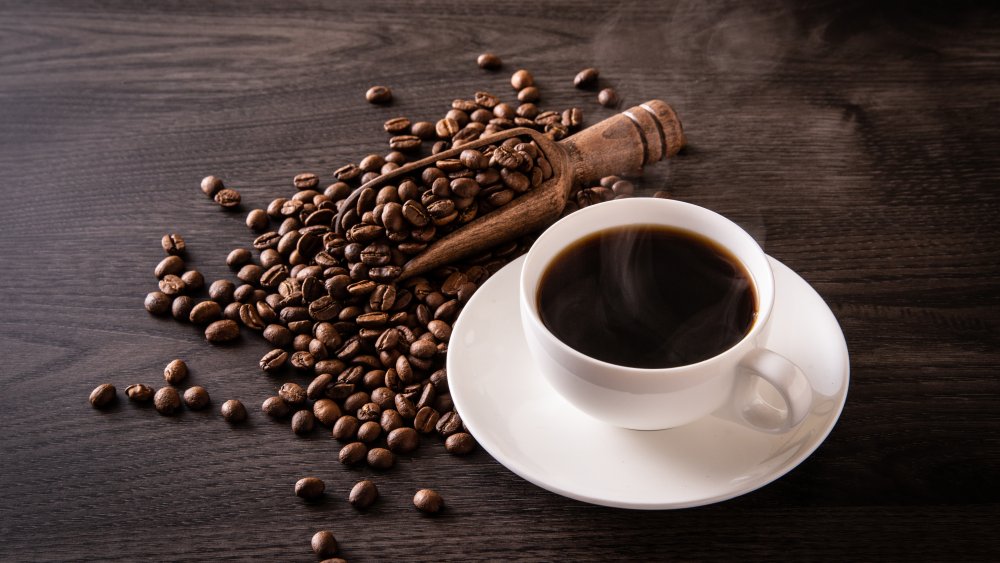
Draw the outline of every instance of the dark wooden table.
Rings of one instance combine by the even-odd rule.
[[[0,186],[4,203],[0,255],[0,560],[310,560],[309,539],[315,529],[335,529],[348,560],[591,559],[996,560],[1000,442],[1000,265],[1000,19],[987,7],[873,3],[527,2],[253,3],[3,2],[0,11]],[[582,107],[588,124],[613,114],[570,83],[577,70],[594,65],[630,104],[658,97],[672,102],[686,126],[691,148],[672,162],[650,169],[640,186],[645,195],[659,189],[724,213],[752,232],[769,252],[814,284],[841,322],[851,352],[851,389],[841,420],[823,446],[793,472],[758,491],[710,507],[645,513],[587,505],[546,492],[518,478],[481,451],[454,459],[433,440],[379,481],[384,499],[366,514],[356,513],[341,497],[366,470],[346,471],[336,461],[336,445],[324,431],[300,440],[256,410],[276,385],[255,367],[266,344],[250,336],[232,347],[210,347],[191,327],[149,316],[142,308],[163,233],[181,231],[189,241],[191,262],[212,280],[229,274],[223,263],[227,250],[250,242],[241,214],[223,214],[197,190],[202,175],[215,173],[242,191],[247,209],[291,193],[290,177],[310,169],[329,179],[333,168],[386,148],[381,123],[389,117],[438,118],[453,99],[486,88],[510,100],[509,73],[521,66],[535,72],[547,108]],[[163,364],[181,356],[217,400],[238,396],[252,409],[247,427],[229,428],[214,410],[168,418],[124,402],[106,413],[89,408],[86,395],[99,382],[159,384]],[[323,475],[334,495],[316,506],[292,497],[292,483],[303,474]],[[422,485],[440,489],[450,508],[438,518],[421,517],[410,505],[411,492]],[[397,100],[389,109],[365,104],[363,93],[375,82],[392,86]],[[497,74],[479,70],[474,57],[487,49],[502,55],[506,67]]]

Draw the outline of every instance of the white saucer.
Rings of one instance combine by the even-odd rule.
[[[801,366],[816,391],[812,411],[798,428],[784,434],[765,434],[711,415],[684,427],[658,431],[636,431],[609,426],[579,411],[556,393],[536,370],[526,346],[518,310],[518,280],[523,257],[504,267],[479,289],[463,310],[450,338],[447,368],[452,398],[468,428],[485,450],[514,473],[547,490],[588,503],[634,509],[670,509],[698,506],[726,500],[762,487],[796,467],[821,444],[834,426],[845,403],[849,378],[849,361],[844,335],[831,311],[819,295],[793,271],[769,256],[776,279],[776,301],[772,315],[773,328],[767,346]]]

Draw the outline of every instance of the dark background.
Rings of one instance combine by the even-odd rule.
[[[973,4],[878,3],[524,2],[247,3],[0,2],[0,312],[0,560],[312,559],[308,539],[317,528],[334,529],[347,559],[676,559],[981,560],[997,558],[1000,392],[998,338],[1000,233],[1000,19],[996,10]],[[511,101],[510,72],[527,67],[541,84],[543,108],[582,107],[588,124],[613,114],[570,84],[575,72],[595,65],[628,105],[659,97],[673,104],[684,123],[691,146],[684,155],[651,169],[640,186],[647,195],[659,189],[730,216],[819,290],[842,324],[851,354],[851,388],[841,420],[821,448],[793,472],[761,490],[710,507],[642,513],[587,505],[544,491],[516,477],[483,452],[454,459],[433,439],[378,481],[383,499],[367,514],[358,514],[342,499],[366,470],[347,471],[336,462],[336,445],[324,431],[302,440],[258,412],[260,402],[281,383],[256,369],[265,344],[253,336],[232,347],[210,347],[192,327],[149,316],[142,307],[164,232],[180,231],[190,244],[190,262],[211,280],[228,275],[224,255],[251,240],[240,213],[224,214],[197,190],[200,177],[214,173],[242,191],[246,210],[292,192],[291,176],[310,169],[329,182],[333,169],[386,146],[381,124],[388,117],[440,118],[452,100],[486,88]],[[124,402],[106,413],[90,409],[86,396],[98,382],[160,384],[163,364],[182,356],[216,402],[240,397],[252,411],[250,425],[230,429],[214,410],[169,418]],[[324,477],[331,494],[325,503],[307,506],[291,495],[294,481],[306,473]],[[409,505],[413,489],[438,488],[449,508],[438,518],[423,517]],[[376,82],[392,86],[397,100],[389,109],[368,105],[362,94]],[[477,69],[474,58],[485,49],[498,53],[506,65],[498,74]]]

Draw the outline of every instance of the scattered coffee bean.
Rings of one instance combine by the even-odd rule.
[[[375,104],[385,104],[392,101],[392,92],[388,87],[382,86],[372,86],[366,93],[366,98],[368,102]]]
[[[367,444],[373,442],[378,439],[381,434],[382,429],[379,423],[373,420],[369,420],[360,425],[357,431],[357,439],[362,442]]]
[[[576,75],[573,81],[574,86],[578,88],[589,88],[596,85],[599,77],[599,71],[595,68],[585,68]]]
[[[161,414],[166,415],[170,415],[181,409],[181,397],[175,388],[167,386],[159,389],[154,396],[154,408]]]
[[[404,426],[395,429],[388,433],[387,440],[388,448],[395,453],[408,453],[414,451],[419,445],[419,435],[413,428]]]
[[[290,409],[287,403],[279,396],[273,396],[266,399],[262,404],[262,411],[268,416],[274,418],[282,418],[288,415]]]
[[[294,433],[298,435],[305,435],[311,432],[314,428],[315,418],[313,413],[309,410],[299,410],[292,416],[291,427]]]
[[[315,500],[321,497],[325,491],[325,483],[321,478],[311,477],[305,477],[297,481],[294,488],[296,496],[308,500]]]
[[[213,197],[218,191],[224,188],[222,180],[214,176],[210,175],[202,179],[200,186],[201,189],[204,194],[209,197]]]
[[[530,103],[537,102],[540,98],[540,93],[537,87],[533,86],[527,86],[519,91],[517,95],[518,100],[523,103]]]
[[[337,554],[338,546],[336,538],[331,531],[323,530],[315,533],[311,541],[311,545],[312,549],[317,556],[321,558],[328,558]]]
[[[386,132],[393,134],[403,134],[410,130],[411,124],[410,120],[404,117],[396,117],[386,121],[383,126]]]
[[[165,366],[163,373],[165,381],[171,385],[176,385],[182,382],[188,377],[189,373],[188,367],[184,361],[180,359],[174,359]]]
[[[206,389],[200,386],[193,386],[184,391],[183,399],[188,408],[192,410],[200,410],[206,408],[210,402],[210,397]]]
[[[175,275],[166,275],[157,283],[161,292],[170,297],[173,297],[178,295],[185,291],[186,286],[181,278]]]
[[[236,269],[248,263],[252,258],[250,251],[244,248],[238,248],[231,251],[226,258],[226,262],[229,267]]]
[[[414,429],[421,433],[429,433],[434,431],[439,419],[439,413],[429,406],[424,406],[417,412],[413,422]]]
[[[180,255],[185,253],[186,248],[186,244],[181,235],[175,233],[171,233],[163,236],[161,240],[161,245],[165,253],[169,255]]]
[[[611,88],[605,88],[600,91],[598,95],[598,101],[602,106],[609,107],[614,107],[620,102],[616,91]]]
[[[438,493],[431,489],[420,489],[415,495],[413,501],[415,507],[422,512],[430,514],[436,514],[443,508],[443,499]]]
[[[337,419],[333,426],[332,433],[332,437],[337,440],[342,442],[351,441],[356,438],[359,422],[356,417],[349,415],[344,415]]]
[[[333,426],[341,415],[341,411],[337,403],[330,399],[319,399],[313,405],[313,411],[316,418],[322,425],[329,427]]]
[[[235,285],[232,281],[221,279],[213,282],[210,286],[208,292],[211,299],[222,305],[227,304],[233,301]]]
[[[161,260],[154,269],[154,274],[156,278],[161,279],[167,275],[179,275],[183,273],[185,265],[183,259],[178,256],[170,255]]]
[[[162,315],[167,313],[171,308],[171,298],[159,290],[147,294],[144,303],[146,310],[150,313],[156,315]]]
[[[294,177],[293,182],[294,187],[298,190],[308,190],[316,188],[319,184],[319,180],[316,174],[308,172],[298,174]]]
[[[475,441],[471,434],[463,432],[459,432],[448,437],[445,442],[445,447],[448,452],[457,455],[464,455],[470,453],[475,447]]]
[[[488,70],[497,70],[502,66],[502,62],[500,58],[494,54],[486,52],[478,56],[477,63],[480,68]]]
[[[345,465],[355,465],[365,460],[367,455],[367,447],[362,442],[353,442],[342,447],[339,453],[339,462]]]
[[[377,447],[369,450],[367,457],[367,462],[369,466],[375,469],[385,470],[391,468],[395,462],[395,456],[390,450],[383,448]]]
[[[249,212],[246,218],[246,224],[248,228],[254,231],[261,231],[267,228],[269,224],[269,219],[265,210],[261,209],[254,209]]]
[[[297,406],[303,404],[307,400],[306,392],[299,384],[292,382],[285,382],[278,391],[278,396],[290,405]]]
[[[671,197],[668,191],[664,190],[658,190],[660,191],[656,191],[653,195],[654,198],[669,199]]]
[[[198,270],[187,270],[181,276],[181,278],[184,282],[188,291],[196,291],[202,288],[204,284],[204,277]]]
[[[133,384],[126,387],[125,392],[126,396],[132,401],[142,403],[150,401],[153,397],[154,391],[150,386],[142,384]]]
[[[235,321],[226,319],[213,322],[205,329],[205,336],[208,341],[213,344],[230,342],[238,338],[240,333],[239,325]]]
[[[224,188],[216,193],[213,199],[218,205],[224,209],[234,209],[239,206],[241,199],[240,193],[236,190],[228,188]]]
[[[115,402],[116,398],[116,388],[110,384],[101,384],[92,391],[89,397],[89,401],[94,408],[103,409]]]
[[[531,73],[526,70],[522,69],[516,71],[511,78],[511,84],[514,89],[519,91],[527,87],[533,86],[534,82],[534,79]]]
[[[193,324],[200,325],[204,325],[222,318],[222,309],[220,305],[214,301],[204,301],[194,305],[189,314],[189,319]]]
[[[247,412],[245,406],[239,400],[231,399],[224,402],[220,409],[220,413],[227,422],[232,423],[239,423],[245,421],[247,417]]]
[[[349,494],[349,503],[357,509],[362,510],[371,506],[379,496],[378,490],[374,482],[366,479],[355,484]]]

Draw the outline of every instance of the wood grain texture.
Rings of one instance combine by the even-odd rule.
[[[1000,336],[1000,18],[995,8],[966,4],[667,2],[430,2],[338,3],[188,2],[150,3],[85,0],[78,2],[0,2],[0,190],[4,197],[0,256],[0,560],[312,560],[308,539],[317,528],[334,529],[349,560],[589,559],[996,560],[1000,489]],[[635,512],[586,505],[548,493],[514,476],[483,452],[454,459],[433,439],[378,482],[384,500],[362,515],[344,501],[351,485],[369,472],[339,467],[334,443],[322,432],[301,440],[256,410],[281,381],[263,376],[255,366],[266,345],[251,337],[232,347],[211,348],[194,329],[143,312],[163,232],[180,231],[189,242],[190,261],[211,280],[230,275],[223,262],[228,251],[251,240],[241,214],[223,214],[196,189],[202,175],[214,173],[242,191],[247,210],[290,192],[293,174],[310,169],[328,178],[334,168],[386,147],[380,124],[388,117],[437,118],[453,99],[485,88],[510,99],[509,72],[528,67],[540,83],[545,108],[582,107],[588,125],[614,113],[571,85],[577,70],[594,65],[629,105],[658,97],[678,110],[689,144],[683,155],[649,169],[639,188],[647,194],[660,189],[728,215],[819,290],[840,320],[851,352],[852,383],[843,417],[822,447],[793,472],[759,491],[713,506],[679,511]],[[163,364],[182,356],[216,402],[240,397],[252,411],[247,428],[228,428],[216,414],[187,412],[173,419],[125,403],[102,414],[85,403],[98,382],[159,384]],[[408,505],[413,491],[426,485],[441,490],[449,508],[439,518],[423,518]],[[293,481],[308,473],[327,479],[329,502],[305,506],[292,496]],[[375,82],[393,87],[396,101],[388,108],[369,106],[362,95]],[[473,61],[484,49],[499,53],[506,65],[499,74],[479,70]]]

